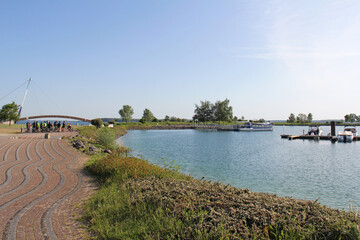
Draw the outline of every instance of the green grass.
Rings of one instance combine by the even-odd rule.
[[[13,129],[27,128],[26,127],[26,125],[24,124],[11,124],[11,126],[8,125],[10,124],[0,124],[0,128]]]
[[[129,149],[122,147],[116,150],[110,155],[94,155],[85,167],[97,178],[100,185],[100,190],[92,196],[86,205],[84,217],[90,224],[90,229],[99,239],[360,239],[360,220],[358,211],[348,212],[332,209],[322,205],[315,201],[298,200],[290,198],[283,198],[272,194],[260,193],[254,193],[247,189],[241,189],[215,182],[196,179],[190,176],[179,173],[176,166],[171,161],[166,163],[163,167],[156,166],[143,159],[133,157]],[[86,130],[88,136],[96,136],[96,129]]]

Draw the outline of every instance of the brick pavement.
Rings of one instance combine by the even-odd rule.
[[[66,139],[61,139],[76,133],[52,133],[50,139],[44,139],[44,134],[36,133],[32,134],[22,134],[0,138],[0,233],[3,239],[87,239],[91,237],[82,223],[76,220],[81,214],[81,204],[94,192],[96,185],[83,169],[83,165],[86,161],[86,156],[80,154],[73,150]]]

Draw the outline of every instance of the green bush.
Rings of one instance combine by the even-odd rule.
[[[96,118],[96,119],[91,120],[91,124],[95,126],[97,128],[101,128],[103,124],[103,122],[100,118]]]
[[[105,146],[107,148],[112,150],[116,149],[116,142],[115,144],[116,138],[115,133],[112,129],[106,128],[102,128],[98,130],[97,138],[97,142],[101,145]]]

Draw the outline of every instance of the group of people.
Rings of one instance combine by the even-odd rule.
[[[52,123],[53,122],[48,121],[44,121],[38,122],[39,121],[35,121],[31,124],[30,122],[27,122],[26,127],[27,132],[29,133],[34,132],[57,132],[72,131],[72,128],[70,123],[66,123],[64,120],[61,124],[61,121],[56,121]]]

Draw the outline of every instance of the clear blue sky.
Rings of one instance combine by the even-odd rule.
[[[171,1],[166,0],[150,1],[90,1],[1,1],[0,6],[0,99],[29,78],[33,79],[22,115],[53,114],[75,115],[88,118],[103,117],[119,117],[118,110],[125,104],[133,106],[137,118],[141,117],[144,109],[149,108],[157,118],[163,118],[167,115],[183,118],[192,118],[194,105],[202,100],[216,101],[228,98],[236,116],[251,119],[287,119],[290,113],[313,113],[315,119],[341,118],[348,113],[360,113],[357,97],[360,87],[360,1],[332,0],[278,1],[193,0]],[[25,85],[10,96],[0,101],[0,105],[15,101],[20,104],[25,90]]]

